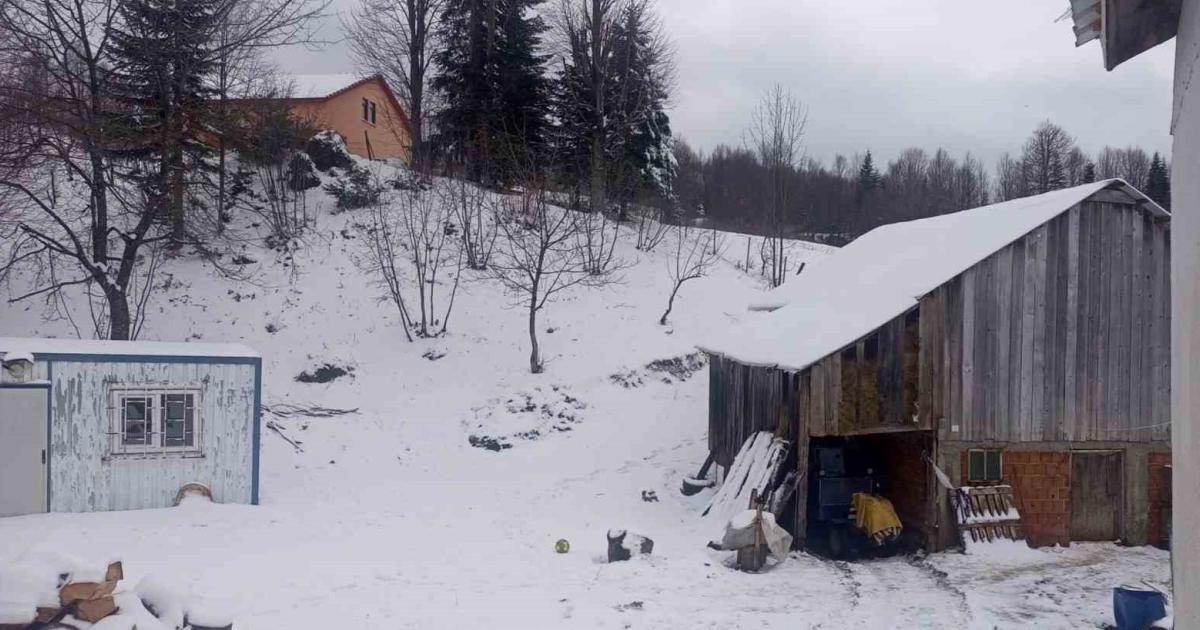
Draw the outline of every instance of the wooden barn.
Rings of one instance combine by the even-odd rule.
[[[958,535],[948,493],[936,481],[932,461],[957,485],[1011,484],[1026,538],[1034,545],[1120,539],[1132,544],[1160,543],[1168,534],[1170,491],[1170,214],[1123,181],[1110,180],[937,217],[876,228],[787,282],[736,327],[702,346],[710,356],[709,447],[715,463],[728,469],[748,435],[766,430],[792,442],[790,466],[804,479],[812,469],[810,454],[822,443],[852,444],[872,454],[880,492],[892,501],[908,535],[932,551],[957,544]],[[803,546],[810,522],[810,483],[801,482],[790,512],[781,516]]]

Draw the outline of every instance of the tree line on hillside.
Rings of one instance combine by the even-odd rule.
[[[905,150],[885,165],[879,165],[870,151],[848,157],[838,154],[829,165],[811,158],[797,159],[784,176],[792,192],[784,210],[775,208],[770,196],[777,194],[763,183],[780,177],[775,166],[751,146],[735,147],[720,145],[707,154],[700,154],[683,139],[675,140],[676,176],[673,190],[683,217],[689,220],[703,219],[707,225],[765,235],[780,233],[822,239],[839,245],[879,225],[928,217],[1110,178],[1122,178],[1165,207],[1170,208],[1170,168],[1166,159],[1137,147],[1117,148],[1105,147],[1092,157],[1084,153],[1064,129],[1046,120],[1027,139],[1018,156],[1002,155],[992,172],[970,152],[958,159],[939,147],[931,152],[916,146]]]
[[[417,169],[459,174],[482,185],[501,188],[517,184],[530,172],[540,173],[554,189],[571,192],[574,206],[603,214],[614,208],[624,218],[631,203],[669,199],[674,174],[670,120],[666,112],[674,80],[672,50],[651,0],[364,0],[345,22],[352,51],[361,69],[385,75],[412,118],[414,162]]]

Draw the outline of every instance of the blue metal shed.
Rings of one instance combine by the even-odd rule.
[[[171,507],[181,486],[194,482],[208,487],[215,502],[258,504],[262,374],[261,356],[246,346],[226,344],[100,341],[0,338],[0,509],[0,516],[42,512],[80,512]]]

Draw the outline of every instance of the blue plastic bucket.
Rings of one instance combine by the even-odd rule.
[[[1121,586],[1113,589],[1113,607],[1116,626],[1119,630],[1146,630],[1156,621],[1166,616],[1164,595],[1160,592],[1152,589],[1133,586]]]

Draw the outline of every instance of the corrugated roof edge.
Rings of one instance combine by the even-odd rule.
[[[140,357],[170,359],[261,359],[261,354],[245,345],[239,344],[139,341],[83,340],[68,339],[0,337],[0,355],[15,354],[31,354],[38,358],[60,357],[65,355],[78,356]]]
[[[1140,207],[1155,216],[1169,220],[1172,214],[1139,190],[1121,178],[1113,178],[1096,183],[1101,185],[1092,192],[1065,206],[1048,219],[1039,224],[1038,227],[1068,211],[1074,206],[1084,202],[1104,190],[1119,189],[1132,197]],[[746,366],[772,368],[792,372],[800,372],[825,358],[843,350],[851,344],[846,344],[836,348],[816,359],[800,365],[791,365],[778,362],[758,362],[745,360],[703,344],[695,344],[696,349],[711,356],[717,356],[729,359]],[[933,290],[1004,248],[1029,234],[1025,232],[996,249],[981,253],[974,261],[948,275],[945,280],[929,288],[926,293]],[[787,306],[790,300],[776,303],[769,300],[763,300],[748,304],[748,310],[775,311]],[[876,325],[876,329],[891,319],[911,310],[916,305],[912,305],[893,314]],[[924,219],[918,219],[911,222],[935,220],[949,215],[940,215]],[[825,263],[836,263],[836,252]],[[988,206],[959,211],[966,212],[988,208]],[[914,301],[918,303],[925,294],[914,296]],[[852,343],[856,343],[860,339],[855,339]],[[897,224],[886,224],[882,227]]]

